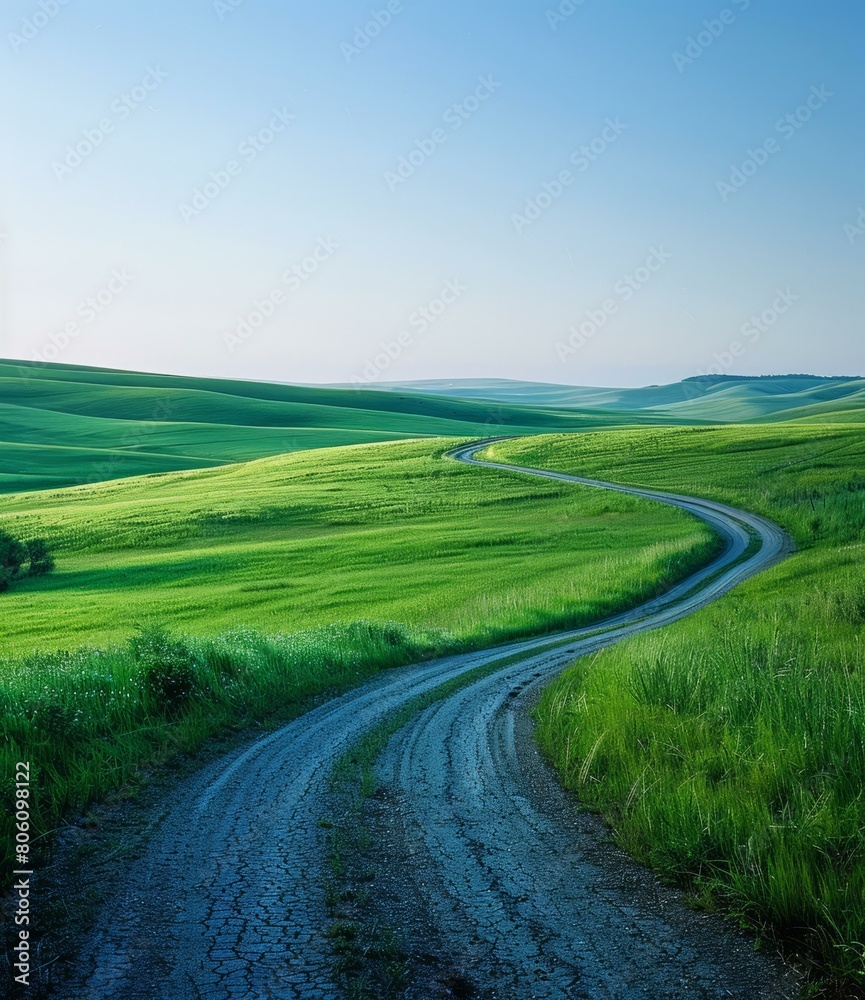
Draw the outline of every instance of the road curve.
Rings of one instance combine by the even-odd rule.
[[[331,766],[362,734],[401,706],[444,681],[512,653],[524,652],[528,658],[469,686],[418,716],[392,741],[380,765],[393,804],[380,832],[392,849],[389,872],[394,913],[404,913],[406,926],[432,920],[440,944],[475,996],[495,998],[794,997],[795,985],[781,966],[750,951],[742,940],[715,920],[696,916],[644,872],[602,843],[592,821],[577,811],[536,757],[523,709],[540,685],[581,654],[686,616],[790,552],[793,542],[768,520],[717,503],[498,464],[494,468],[626,492],[679,506],[714,526],[726,543],[714,562],[660,597],[596,626],[561,634],[565,645],[549,650],[550,636],[395,670],[311,711],[269,735],[207,766],[177,787],[141,858],[131,863],[60,995],[97,1000],[237,1000],[337,998],[326,939],[325,870],[326,834],[317,821],[327,812]],[[478,465],[483,441],[451,452],[453,459]],[[749,552],[755,536],[763,543]]]

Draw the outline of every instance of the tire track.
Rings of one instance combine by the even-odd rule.
[[[563,633],[555,650],[548,636],[396,670],[309,712],[276,732],[208,766],[178,787],[142,857],[132,864],[92,936],[63,995],[94,1000],[335,998],[327,940],[324,891],[326,835],[317,823],[327,809],[330,771],[335,760],[365,732],[412,699],[463,673],[520,651],[530,657],[464,689],[418,717],[392,743],[381,764],[400,807],[393,826],[397,842],[414,844],[426,866],[424,889],[413,882],[414,862],[406,858],[404,880],[418,906],[438,920],[445,945],[485,997],[792,997],[781,967],[754,955],[717,921],[701,936],[702,923],[630,863],[620,860],[625,886],[645,882],[644,892],[633,900],[602,865],[594,872],[585,854],[594,851],[577,812],[536,758],[525,724],[524,709],[540,685],[581,654],[683,617],[780,559],[793,548],[787,534],[766,519],[715,503],[494,463],[492,468],[615,490],[676,505],[710,523],[725,540],[725,549],[711,564],[660,597],[598,626]],[[450,457],[475,465],[484,442],[457,449]],[[758,551],[748,551],[754,535],[762,541]]]

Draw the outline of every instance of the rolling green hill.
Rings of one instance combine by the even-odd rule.
[[[624,578],[629,602],[640,587],[654,588],[681,545],[685,554],[704,543],[710,532],[686,516],[653,504],[595,494],[575,497],[573,488],[517,480],[504,474],[478,475],[473,469],[440,458],[448,444],[440,440],[371,445],[303,452],[214,469],[180,472],[0,498],[0,527],[19,537],[47,536],[59,562],[56,573],[20,582],[2,597],[4,651],[9,652],[111,642],[126,637],[133,623],[162,622],[199,635],[234,626],[253,626],[271,634],[361,618],[449,630],[463,638],[494,639],[592,619],[619,602]],[[607,582],[589,580],[600,553],[606,559]],[[629,568],[619,573],[617,546],[623,548]]]
[[[435,436],[476,436],[580,430],[650,421],[650,416],[617,414],[596,409],[591,412],[369,390],[326,388],[138,373],[60,365],[0,362],[0,493],[39,490],[150,473],[211,467],[260,457],[331,446]]]
[[[0,363],[0,493],[31,491],[182,469],[200,469],[303,450],[422,437],[519,435],[653,424],[679,425],[796,419],[820,422],[860,422],[865,414],[865,380],[791,376],[756,379],[725,376],[692,379],[670,385],[631,389],[598,389],[496,380],[441,381],[363,388],[311,386],[127,372],[96,368],[8,361]]]
[[[525,405],[590,410],[597,409],[654,416],[657,422],[727,423],[816,417],[821,420],[861,421],[865,415],[865,379],[850,377],[827,378],[807,375],[753,377],[733,376],[700,376],[669,385],[635,388],[596,388],[502,380],[438,380],[382,385],[388,391],[426,395],[446,395],[465,400],[485,401],[505,405]]]

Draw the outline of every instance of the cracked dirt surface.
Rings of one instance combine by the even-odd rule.
[[[711,523],[726,541],[726,548],[711,564],[661,597],[604,623],[608,630],[584,629],[566,634],[567,645],[539,652],[552,641],[546,637],[396,670],[313,710],[277,731],[206,766],[176,788],[145,851],[123,874],[61,995],[94,1000],[336,998],[326,931],[326,833],[318,823],[327,810],[331,767],[341,754],[389,713],[451,678],[518,651],[531,657],[470,685],[420,715],[393,740],[380,765],[396,807],[389,818],[395,858],[410,844],[404,867],[406,892],[391,884],[396,910],[405,905],[435,925],[436,938],[481,997],[792,997],[794,981],[777,962],[757,955],[727,927],[687,910],[677,897],[605,842],[595,821],[578,812],[536,756],[524,710],[541,684],[581,654],[687,615],[790,552],[791,540],[772,522],[719,504],[588,482],[674,503]],[[586,483],[562,474],[495,466],[508,471]],[[475,464],[476,445],[456,450],[452,457]],[[748,552],[753,533],[763,539],[759,551]]]
[[[579,810],[538,754],[527,709],[547,680],[548,654],[474,684],[420,714],[392,740],[378,767],[387,808],[376,808],[376,885],[383,884],[388,911],[404,930],[409,955],[430,950],[425,928],[435,928],[447,957],[447,976],[464,984],[462,995],[480,998],[614,998],[618,1000],[670,1000],[677,998],[781,998],[798,996],[797,980],[778,960],[755,953],[752,943],[718,918],[687,909],[679,893],[663,886],[613,845],[601,820]],[[428,980],[412,997],[433,996]]]

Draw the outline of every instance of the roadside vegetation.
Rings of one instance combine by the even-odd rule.
[[[785,426],[645,430],[506,442],[491,449],[496,459],[714,498],[767,515],[791,531],[801,550],[779,567],[743,585],[716,604],[667,629],[633,639],[574,666],[546,690],[538,713],[540,742],[569,787],[608,816],[622,845],[669,877],[691,882],[707,905],[720,904],[754,926],[768,928],[809,948],[832,971],[865,986],[865,649],[865,437],[857,426]]]
[[[320,696],[359,682],[382,669],[543,631],[586,624],[654,595],[708,560],[718,541],[701,522],[659,504],[474,468],[441,459],[447,444],[437,441],[308,452],[205,472],[178,473],[0,500],[0,529],[47,537],[61,558],[53,576],[25,580],[1,599],[5,659],[0,662],[0,763],[11,774],[16,760],[30,760],[40,779],[34,794],[34,828],[41,837],[62,818],[113,790],[132,787],[142,772],[224,730],[288,718]],[[3,844],[15,843],[4,825]]]

